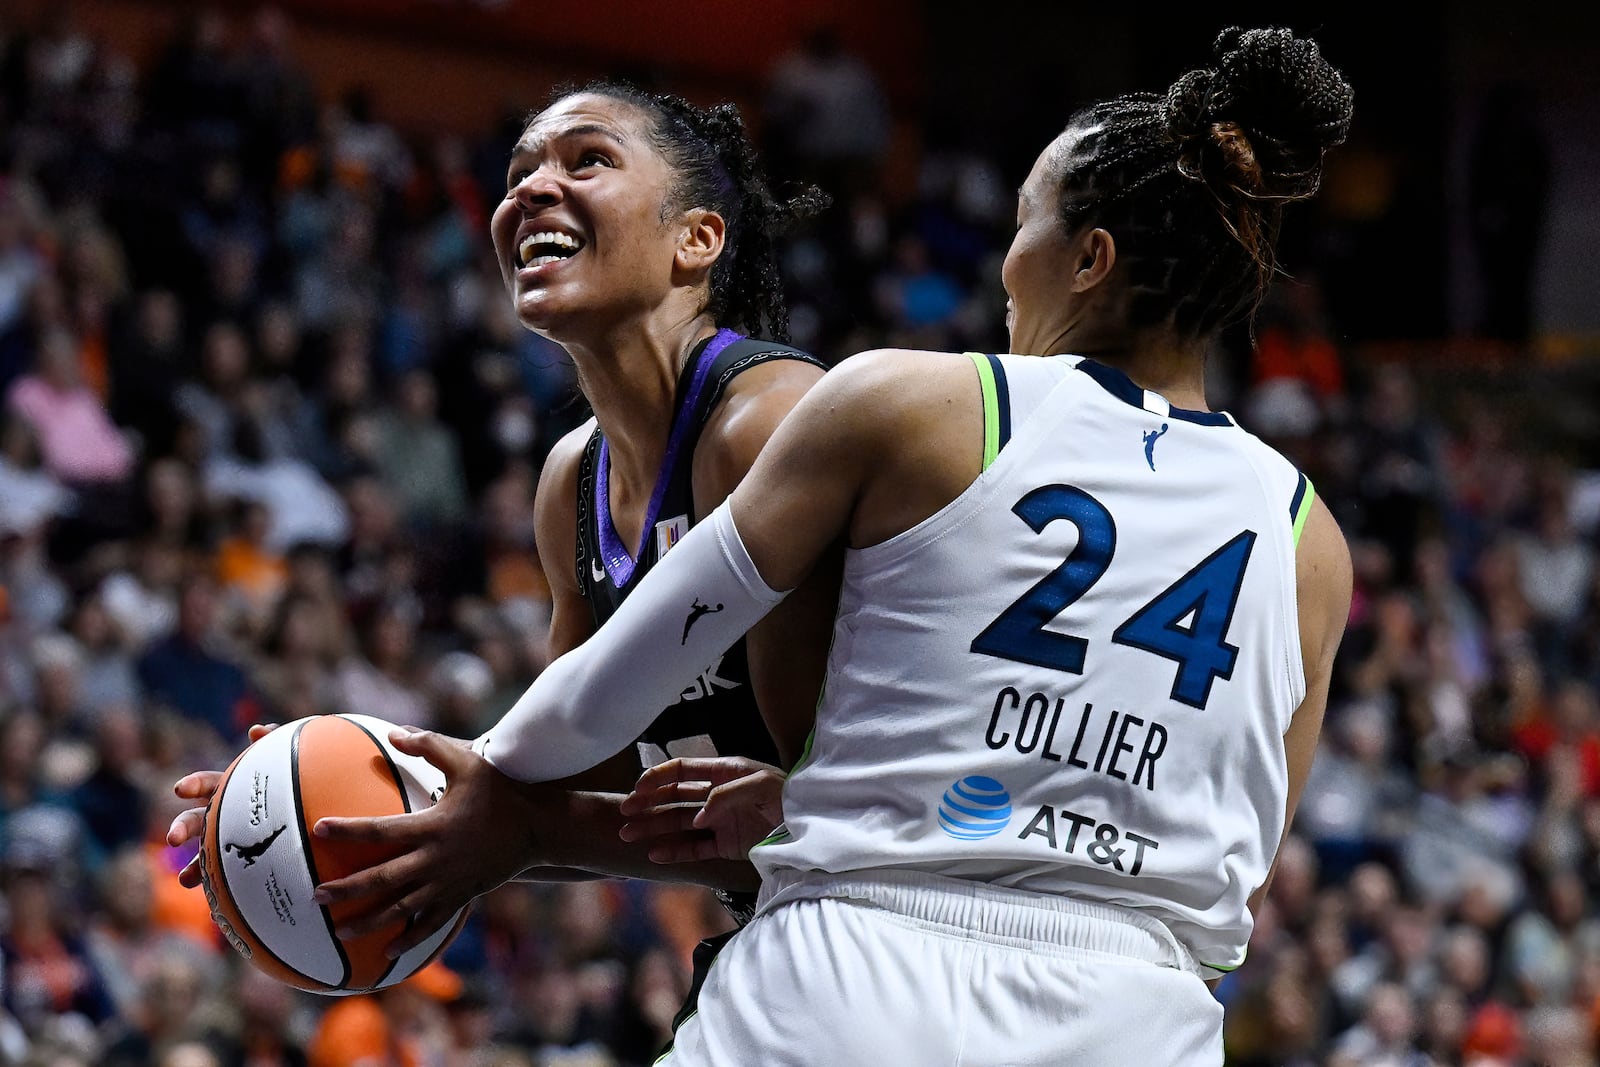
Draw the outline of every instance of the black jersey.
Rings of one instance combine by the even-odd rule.
[[[642,577],[701,516],[695,512],[692,479],[694,451],[701,432],[734,377],[752,367],[774,359],[793,359],[824,366],[817,358],[799,350],[722,330],[695,348],[682,371],[676,389],[675,414],[666,451],[642,529],[642,545],[625,547],[615,531],[609,508],[609,462],[607,441],[598,427],[589,440],[581,462],[578,485],[576,566],[580,591],[587,598],[597,628],[611,616]],[[776,764],[777,753],[757,708],[751,685],[744,639],[740,640],[683,692],[678,702],[664,710],[637,741],[644,767],[678,756],[738,755]],[[681,629],[693,622],[662,621],[660,640],[682,641]]]

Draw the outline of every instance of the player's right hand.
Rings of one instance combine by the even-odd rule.
[[[206,808],[222,777],[222,771],[198,771],[185,776],[174,785],[174,792],[180,798],[198,802],[198,806],[186,810],[176,817],[170,827],[166,839],[169,847],[179,848],[202,835]],[[201,883],[198,855],[180,871],[178,877],[181,885],[187,888],[195,888]],[[277,724],[258,724],[249,728],[248,740],[253,743],[277,728]]]
[[[447,784],[437,802],[416,812],[376,817],[320,818],[311,831],[318,837],[342,846],[360,846],[371,856],[388,856],[355,873],[318,885],[312,898],[319,903],[346,905],[346,916],[337,932],[342,937],[360,937],[390,925],[405,927],[385,949],[392,960],[423,942],[477,896],[494,889],[536,861],[536,829],[549,815],[541,806],[554,792],[547,786],[532,786],[513,780],[471,750],[467,741],[404,727],[389,734],[391,743],[404,754],[422,757],[443,773]]]
[[[649,859],[660,864],[715,859],[742,860],[783,821],[782,790],[786,775],[779,769],[744,757],[720,757],[673,759],[647,769],[638,780],[632,793],[621,802],[620,810],[626,821],[619,832],[623,840],[647,842]]]

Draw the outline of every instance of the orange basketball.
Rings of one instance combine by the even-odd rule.
[[[415,973],[443,949],[463,921],[465,908],[420,945],[391,962],[383,948],[404,929],[401,923],[358,938],[341,939],[334,933],[349,905],[320,906],[311,899],[314,886],[355,872],[389,857],[371,846],[330,843],[312,836],[311,829],[322,816],[381,816],[415,811],[432,803],[445,783],[442,773],[424,760],[397,751],[386,739],[392,724],[367,716],[342,714],[307,718],[282,726],[246,749],[227,769],[208,807],[200,856],[203,887],[214,919],[233,947],[268,975],[300,988],[328,994],[359,993],[397,983]]]

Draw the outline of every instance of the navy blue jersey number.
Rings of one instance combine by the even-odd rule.
[[[1072,522],[1079,530],[1079,541],[1065,561],[997,617],[971,644],[971,651],[1081,675],[1087,649],[1087,640],[1051,631],[1043,627],[1091,588],[1108,568],[1116,545],[1116,526],[1109,511],[1094,497],[1075,487],[1057,484],[1033,489],[1012,508],[1036,534],[1058,519]]]
[[[1145,650],[1179,664],[1171,695],[1173,699],[1199,709],[1205,708],[1215,679],[1231,679],[1239,649],[1225,641],[1257,534],[1246,530],[1217,550],[1123,623],[1113,634],[1113,642]]]
[[[1079,541],[1065,561],[998,616],[969,646],[973,652],[1082,675],[1089,642],[1085,639],[1044,628],[1097,582],[1110,564],[1116,545],[1115,523],[1107,509],[1091,495],[1074,487],[1056,484],[1029,491],[1012,509],[1038,534],[1056,520],[1070,520],[1079,530]],[[1216,678],[1230,679],[1239,650],[1225,641],[1257,534],[1247,530],[1226,543],[1127,619],[1114,633],[1113,641],[1174,661],[1178,668],[1171,694],[1175,700],[1203,710]]]

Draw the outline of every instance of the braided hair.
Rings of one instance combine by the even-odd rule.
[[[789,340],[789,319],[779,268],[777,239],[828,206],[830,199],[816,187],[806,186],[782,196],[771,186],[736,108],[729,103],[702,108],[676,95],[646,91],[623,82],[603,81],[558,90],[547,107],[573,95],[594,94],[626,102],[650,117],[650,141],[676,174],[663,211],[663,222],[674,212],[697,206],[719,213],[726,224],[723,250],[711,270],[708,313],[718,324],[779,343]]]
[[[1215,38],[1213,66],[1184,73],[1164,95],[1135,93],[1092,105],[1075,115],[1066,128],[1079,134],[1053,162],[1059,172],[1060,218],[1069,233],[1088,225],[1106,229],[1116,241],[1119,267],[1125,264],[1132,326],[1171,324],[1181,336],[1204,336],[1254,312],[1277,269],[1275,247],[1285,204],[1311,197],[1319,186],[1324,152],[1344,141],[1351,121],[1352,91],[1344,76],[1321,56],[1317,44],[1285,29],[1228,29]]]

